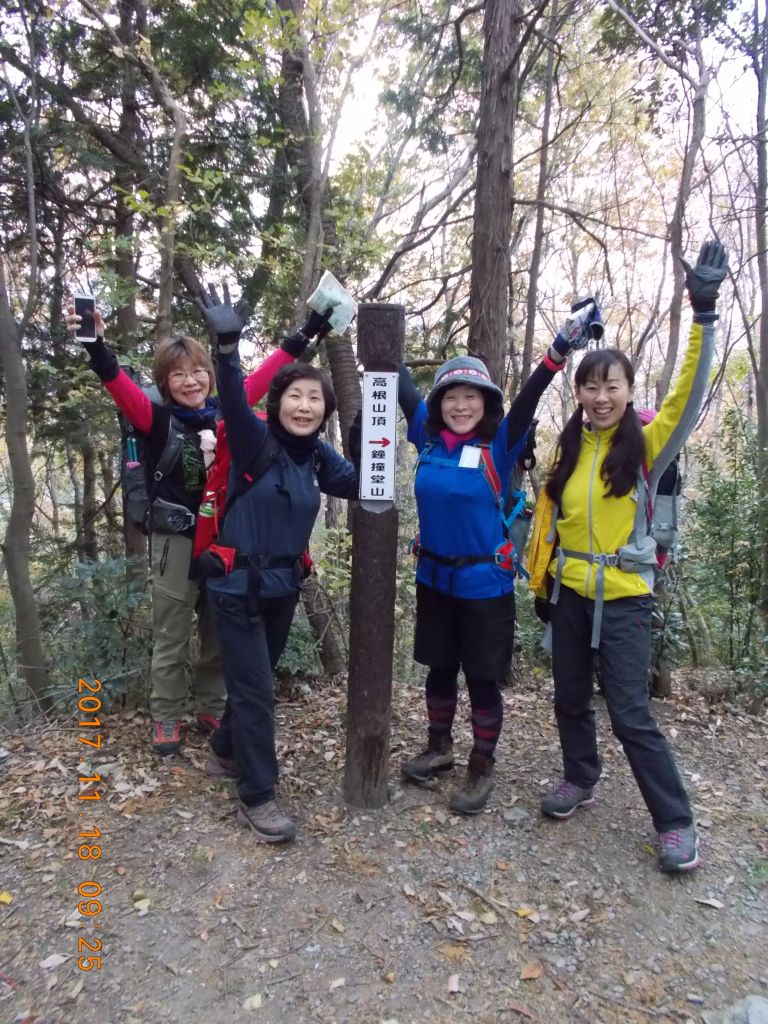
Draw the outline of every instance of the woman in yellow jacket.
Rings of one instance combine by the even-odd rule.
[[[655,543],[649,533],[651,502],[659,477],[690,434],[702,401],[713,353],[718,289],[727,272],[727,255],[717,241],[704,244],[694,269],[685,263],[686,283],[694,314],[688,349],[676,384],[653,421],[643,427],[633,407],[634,371],[627,357],[617,349],[602,349],[587,354],[576,369],[574,385],[579,406],[560,436],[556,460],[546,483],[546,494],[557,508],[558,549],[550,567],[549,597],[556,717],[563,755],[564,775],[557,787],[541,801],[542,812],[554,818],[568,818],[580,806],[590,805],[601,769],[592,704],[592,659],[596,648],[611,726],[624,749],[659,836],[658,855],[661,869],[672,872],[692,870],[699,862],[697,839],[689,801],[670,749],[651,714],[647,686],[650,646]]]

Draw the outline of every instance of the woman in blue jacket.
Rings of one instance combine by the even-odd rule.
[[[358,497],[358,474],[354,466],[318,437],[337,404],[328,379],[317,368],[299,363],[283,368],[274,378],[268,391],[266,423],[254,414],[244,396],[237,341],[247,318],[247,306],[219,302],[213,289],[200,305],[217,345],[217,380],[222,412],[227,431],[232,464],[230,490],[246,478],[264,445],[270,445],[274,456],[227,511],[218,545],[236,551],[229,572],[207,579],[217,626],[227,696],[220,729],[209,739],[213,753],[207,771],[212,775],[236,777],[240,807],[237,818],[265,842],[282,842],[295,838],[296,827],[275,800],[278,771],[275,743],[272,672],[285,646],[303,580],[301,561],[320,507],[320,492],[347,499]]]
[[[400,369],[399,401],[408,423],[408,437],[419,453],[415,484],[419,523],[416,623],[413,658],[429,668],[426,683],[428,748],[401,766],[405,780],[422,783],[453,767],[452,727],[458,700],[457,674],[463,668],[471,706],[473,742],[465,782],[451,793],[449,805],[456,813],[478,814],[486,804],[492,788],[495,749],[502,729],[503,707],[500,686],[512,654],[515,615],[514,580],[519,553],[513,550],[502,514],[511,476],[524,449],[539,399],[570,351],[603,334],[599,310],[591,299],[578,304],[505,416],[502,390],[493,383],[483,362],[467,355],[451,359],[439,367],[428,400],[423,401],[406,367]]]

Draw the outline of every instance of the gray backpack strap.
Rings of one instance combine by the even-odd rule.
[[[618,566],[622,571],[640,574],[652,593],[654,588],[655,572],[658,566],[656,547],[656,542],[652,534],[653,496],[644,466],[640,465],[637,477],[637,499],[632,532],[626,544],[618,548]]]
[[[557,566],[555,582],[551,603],[556,604],[559,593],[563,570],[567,557],[585,561],[592,565],[597,565],[597,571],[595,579],[596,590],[591,639],[591,647],[596,650],[599,646],[604,602],[604,579],[606,566],[615,567],[619,566],[620,555],[615,554],[583,552],[557,547]]]

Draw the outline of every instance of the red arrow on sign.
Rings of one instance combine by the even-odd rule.
[[[387,447],[391,443],[389,439],[384,438],[380,440],[370,440],[368,444],[375,445],[381,447]]]

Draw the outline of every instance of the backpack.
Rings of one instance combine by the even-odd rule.
[[[526,495],[523,489],[523,479],[525,472],[535,466],[535,429],[538,421],[534,420],[531,425],[518,443],[519,452],[506,494],[503,492],[501,480],[492,458],[490,447],[487,443],[476,445],[480,452],[480,467],[498,508],[506,541],[494,552],[484,556],[459,556],[452,558],[441,556],[438,560],[445,563],[451,562],[457,567],[483,561],[494,561],[502,568],[513,571],[516,576],[529,577],[522,563],[533,514],[532,510],[526,505]],[[422,464],[430,462],[440,463],[444,461],[431,455],[436,442],[430,439],[419,454],[416,467],[416,473]],[[435,557],[421,547],[418,535],[410,544],[411,552],[417,557],[422,554],[428,557]]]
[[[664,566],[670,555],[677,548],[679,537],[680,508],[683,481],[679,463],[681,453],[678,453],[659,479],[655,499],[653,503],[653,512],[651,524],[651,534],[657,545],[657,559],[660,569]]]
[[[563,569],[566,557],[578,557],[597,564],[597,584],[591,646],[598,648],[603,604],[601,579],[605,566],[616,566],[625,572],[635,572],[644,575],[653,591],[655,573],[666,564],[670,549],[677,541],[678,510],[681,485],[678,463],[679,453],[660,477],[655,496],[652,492],[649,472],[644,461],[637,474],[637,504],[632,531],[628,540],[615,554],[597,555],[560,549],[557,531],[558,507],[542,486],[536,505],[534,532],[528,557],[530,570],[529,585],[534,594],[537,614],[545,623],[549,621],[546,604],[558,602]],[[549,599],[549,566],[556,557],[557,570]],[[658,496],[663,480],[665,489],[674,492]]]
[[[147,477],[146,450],[145,438],[122,413],[118,413],[121,435],[120,480],[123,498],[124,518],[145,535],[150,533],[151,492],[153,488]],[[183,424],[170,416],[168,439],[154,472],[154,481],[158,482],[169,473],[175,463],[182,445]],[[164,406],[165,402],[156,385],[141,389],[153,404]],[[131,366],[122,363],[121,368],[134,381],[137,375]]]
[[[226,514],[237,499],[241,496],[269,470],[281,452],[281,445],[269,432],[247,469],[235,483],[231,493],[227,495],[230,474],[231,458],[224,421],[217,423],[217,438],[214,458],[209,468],[195,525],[190,578],[199,578],[226,575],[239,566],[237,549],[217,544]],[[300,558],[304,580],[312,573],[314,563],[307,548]],[[313,469],[316,476],[321,466],[321,457],[316,451],[313,456]],[[256,413],[263,420],[266,414]]]

